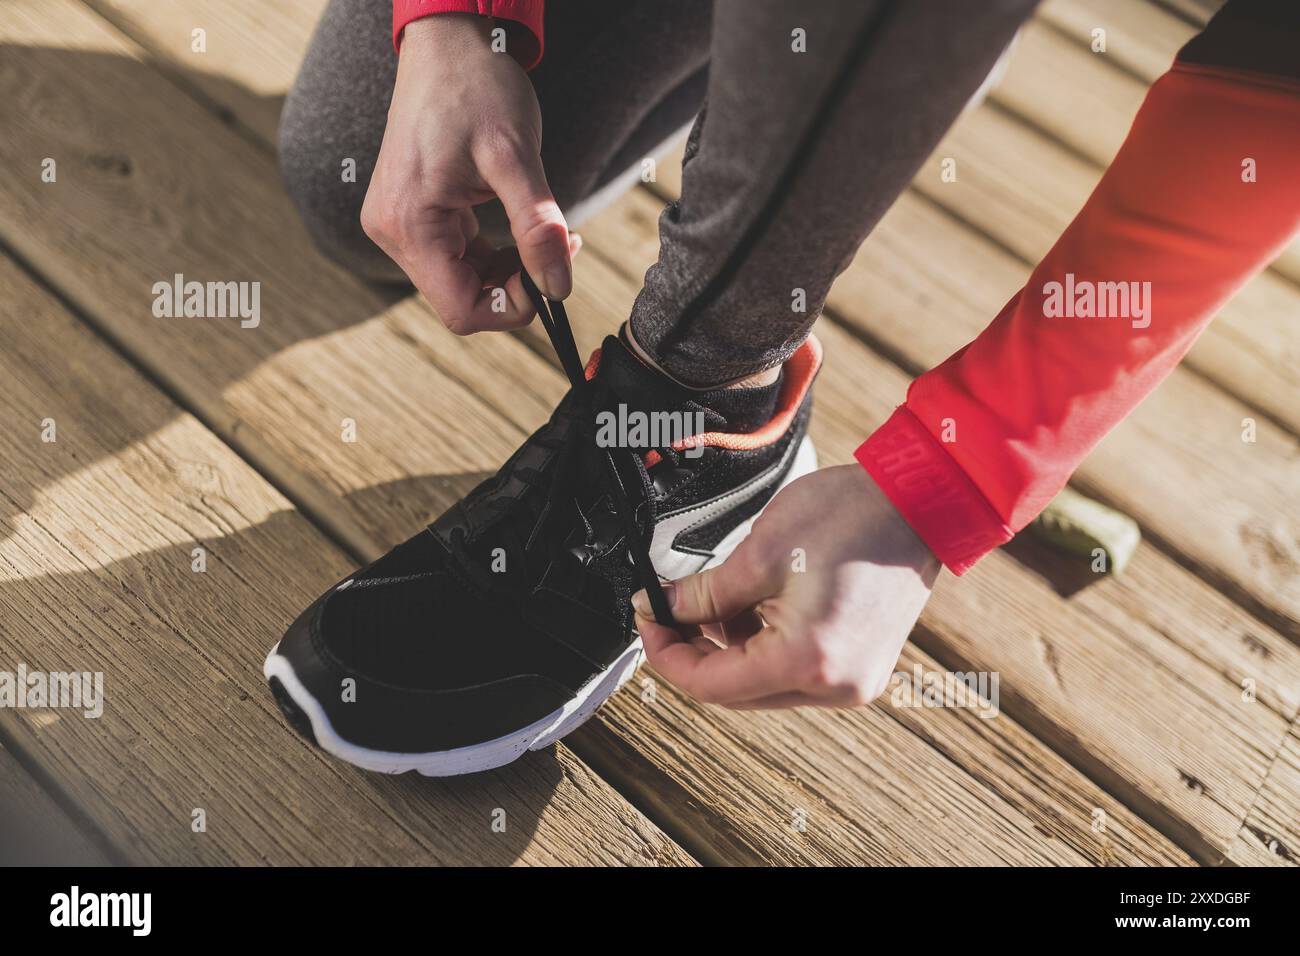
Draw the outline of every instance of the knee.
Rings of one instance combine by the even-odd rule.
[[[374,157],[357,155],[333,141],[320,114],[313,110],[305,109],[291,96],[285,105],[281,120],[278,144],[279,167],[284,186],[314,244],[329,258],[360,277],[374,281],[401,281],[404,277],[397,265],[364,233],[360,221],[360,212],[373,167]]]

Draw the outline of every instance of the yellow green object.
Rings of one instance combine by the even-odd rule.
[[[1032,533],[1052,546],[1068,553],[1089,559],[1098,573],[1121,573],[1132,557],[1141,539],[1140,527],[1133,518],[1066,487],[1029,526]],[[1104,551],[1104,565],[1098,561]]]

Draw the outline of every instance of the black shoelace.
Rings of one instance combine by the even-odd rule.
[[[616,514],[620,519],[639,582],[646,591],[657,622],[666,627],[676,626],[645,542],[636,523],[635,510],[630,500],[614,454],[633,455],[633,450],[595,447],[604,464],[606,482]],[[539,316],[566,374],[580,398],[591,394],[592,384],[587,379],[563,302],[546,299],[525,270],[520,270],[523,285]]]

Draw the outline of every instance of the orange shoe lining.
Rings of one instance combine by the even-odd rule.
[[[785,363],[781,390],[774,415],[764,426],[752,432],[742,433],[708,432],[686,438],[671,445],[674,450],[681,451],[696,447],[711,446],[734,450],[747,450],[759,448],[772,443],[786,432],[809,390],[823,359],[823,349],[815,336],[811,335]],[[599,364],[601,351],[598,347],[592,354],[586,366],[585,374],[588,381],[594,376]],[[662,459],[657,451],[651,450],[644,457],[645,466],[650,469]]]

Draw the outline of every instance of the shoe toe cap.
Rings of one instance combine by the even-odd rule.
[[[426,663],[422,674],[408,673],[402,681],[400,670],[391,666],[375,669],[375,661],[408,653],[392,646],[392,655],[363,645],[379,639],[372,631],[360,637],[343,626],[357,621],[355,615],[343,615],[336,621],[330,604],[341,586],[334,587],[296,618],[266,662],[265,673],[277,704],[292,728],[311,742],[335,753],[357,748],[390,753],[429,753],[476,745],[529,726],[564,706],[572,694],[553,680],[534,674],[509,674],[485,682],[438,681]],[[402,639],[388,638],[386,645],[409,644],[412,634]],[[420,637],[426,645],[436,639],[426,633]]]

